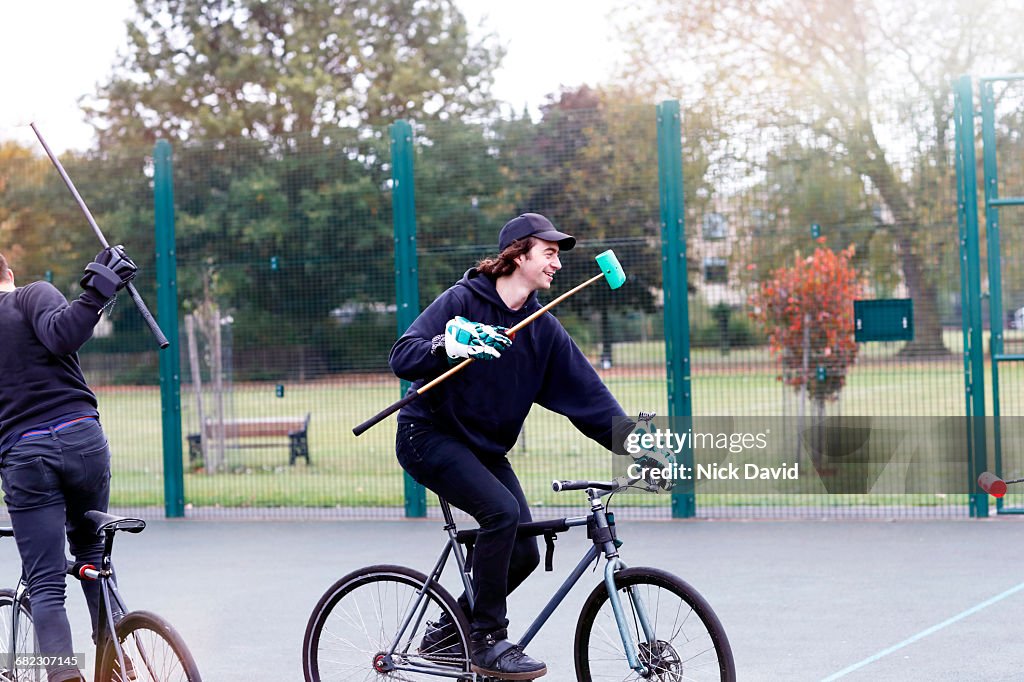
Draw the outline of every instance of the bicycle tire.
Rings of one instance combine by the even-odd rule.
[[[390,670],[380,671],[373,666],[389,647],[417,593],[426,582],[427,576],[413,569],[392,565],[376,565],[354,571],[335,582],[319,600],[308,621],[303,642],[303,671],[306,682],[330,682],[363,678],[369,674],[375,679],[410,680],[440,679],[434,675],[412,671]],[[454,598],[441,585],[434,583],[425,593],[429,603],[420,612],[419,625],[403,635],[404,648],[397,651],[394,660],[401,665],[436,666],[443,665],[447,671],[470,672],[468,621]],[[448,615],[457,630],[457,641],[445,640],[460,649],[460,654],[424,655],[419,648],[429,618],[439,611]]]
[[[10,669],[4,666],[9,653],[10,631],[12,619],[15,591],[11,589],[0,589],[0,682],[42,682],[46,677],[46,671],[42,669],[33,669],[19,670],[16,676]],[[35,654],[35,636],[29,595],[25,594],[19,604],[19,613],[18,636],[15,647],[17,653],[26,654]]]
[[[602,679],[629,680],[657,680],[661,682],[675,682],[679,680],[714,680],[722,682],[735,682],[736,676],[732,651],[723,627],[706,600],[690,585],[675,575],[656,568],[638,567],[617,571],[615,579],[624,613],[633,624],[631,629],[640,660],[654,670],[651,676],[644,677],[629,668],[606,588],[603,582],[594,589],[585,602],[576,630],[574,653],[578,680],[589,682]],[[632,593],[640,595],[656,636],[653,645],[646,642],[640,626]]]
[[[199,670],[190,652],[178,632],[162,617],[147,611],[134,611],[127,614],[116,624],[115,629],[126,660],[126,668],[132,666],[127,675],[122,675],[119,667],[116,650],[113,641],[107,639],[101,657],[100,682],[122,682],[123,678],[137,682],[202,682]]]

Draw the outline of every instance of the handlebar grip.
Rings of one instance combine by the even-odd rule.
[[[66,561],[66,574],[75,578],[81,581],[92,581],[96,580],[101,576],[99,571],[92,563]]]
[[[978,479],[978,483],[981,488],[994,497],[999,498],[1003,497],[1007,491],[1007,483],[993,473],[986,471],[981,474]]]
[[[560,481],[556,480],[552,482],[552,490],[558,492],[572,490],[584,490],[592,486],[592,482],[583,480],[569,481]]]

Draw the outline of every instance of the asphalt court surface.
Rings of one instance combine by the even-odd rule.
[[[1024,672],[1024,517],[1002,517],[988,520],[910,521],[631,521],[620,519],[623,559],[631,566],[650,565],[670,570],[697,587],[717,612],[733,645],[740,680],[1020,680]],[[142,535],[119,535],[114,555],[122,592],[131,608],[152,610],[168,618],[184,636],[208,681],[301,680],[300,649],[306,621],[319,596],[340,576],[366,564],[397,563],[428,571],[444,543],[440,521],[203,521],[153,521]],[[553,574],[539,569],[510,601],[511,636],[521,634],[588,546],[584,530],[579,527],[559,536]],[[575,680],[570,648],[580,605],[601,576],[587,573],[527,650],[548,663],[548,681]],[[68,605],[78,651],[89,642],[85,606],[76,582],[69,583]],[[13,542],[0,540],[0,585],[13,585],[20,570]]]

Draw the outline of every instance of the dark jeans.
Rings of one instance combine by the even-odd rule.
[[[71,631],[64,605],[66,580],[65,533],[76,560],[99,564],[102,556],[103,541],[83,518],[85,512],[94,509],[106,511],[109,497],[110,453],[102,428],[96,420],[86,420],[61,430],[20,440],[0,459],[0,476],[30,595],[34,622],[39,644],[39,654],[49,656],[69,656],[73,653]],[[83,581],[82,586],[92,616],[94,634],[98,616],[99,588],[97,583]],[[48,668],[49,681],[79,679],[79,670],[72,668]]]
[[[472,566],[472,580],[475,607],[471,614],[472,633],[488,633],[508,627],[506,598],[539,565],[540,557],[536,538],[516,539],[517,524],[532,521],[528,505],[519,482],[507,458],[480,459],[463,443],[424,424],[404,423],[398,425],[396,451],[400,464],[417,481],[474,518],[481,525]],[[465,612],[470,616],[467,597],[463,594],[458,601]]]

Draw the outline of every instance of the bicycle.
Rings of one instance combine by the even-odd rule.
[[[96,636],[96,659],[94,680],[101,682],[171,682],[201,682],[201,677],[194,659],[178,632],[162,617],[147,611],[129,611],[119,592],[111,558],[114,537],[117,532],[139,533],[147,527],[144,520],[117,516],[94,510],[85,513],[85,518],[96,526],[96,534],[105,537],[100,569],[91,564],[68,561],[67,574],[81,581],[98,581],[100,589],[99,620]],[[32,660],[36,650],[30,598],[26,582],[23,576],[17,588],[0,590],[0,678],[0,682],[35,682],[46,678],[46,671],[39,665],[24,666],[20,661],[39,662]],[[0,537],[14,537],[12,528],[0,528]]]
[[[654,568],[629,568],[621,561],[614,517],[601,499],[622,489],[616,482],[554,481],[554,491],[585,490],[591,507],[589,515],[520,524],[519,537],[544,537],[546,543],[545,570],[551,570],[555,537],[572,527],[586,526],[593,544],[518,642],[525,648],[588,568],[605,555],[604,581],[595,587],[585,602],[575,632],[574,659],[578,680],[735,680],[735,664],[724,628],[704,598],[690,585],[673,574]],[[303,641],[303,670],[307,682],[377,678],[415,680],[438,677],[462,680],[485,680],[471,669],[469,621],[453,597],[439,582],[450,555],[454,554],[465,591],[473,605],[469,568],[478,529],[457,531],[448,502],[439,499],[448,539],[429,576],[410,568],[393,565],[377,565],[359,569],[341,578],[324,593],[310,616]],[[425,618],[440,611],[456,627],[456,640],[444,640],[428,651],[419,648],[427,629],[437,625]]]

